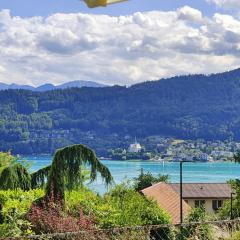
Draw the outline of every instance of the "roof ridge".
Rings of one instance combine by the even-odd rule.
[[[141,192],[146,189],[152,188],[152,187],[160,185],[168,185],[168,183],[163,182],[160,182],[156,183],[148,187],[143,189],[142,191],[141,189]]]

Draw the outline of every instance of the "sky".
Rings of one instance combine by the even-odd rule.
[[[153,80],[179,75],[202,73],[207,74],[226,71],[240,67],[240,4],[240,0],[170,0],[166,1],[156,0],[131,0],[106,7],[90,9],[80,0],[0,0],[0,82],[9,83],[27,84],[37,86],[47,83],[59,84],[74,80],[89,80],[111,85],[117,84],[122,85],[130,85],[144,81]]]

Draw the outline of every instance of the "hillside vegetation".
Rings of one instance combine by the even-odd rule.
[[[201,75],[182,76],[134,85],[128,88],[117,86],[101,88],[75,88],[42,92],[35,92],[23,90],[6,90],[0,92],[0,150],[12,150],[18,153],[48,153],[59,147],[77,142],[81,142],[95,148],[98,153],[102,149],[116,144],[113,140],[113,136],[123,140],[126,135],[142,137],[153,135],[171,136],[179,138],[190,139],[202,138],[223,140],[229,138],[240,139],[240,69],[229,72],[207,76]]]

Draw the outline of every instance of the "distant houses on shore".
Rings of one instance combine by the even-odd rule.
[[[141,159],[144,160],[165,161],[169,161],[178,162],[182,160],[193,161],[209,162],[216,161],[225,161],[232,160],[235,152],[240,149],[240,143],[235,142],[231,141],[223,141],[225,142],[217,141],[193,140],[176,140],[176,139],[153,136],[154,137],[142,138],[139,143],[136,139],[132,144],[127,138],[130,143],[124,148],[113,149],[109,151],[110,153],[108,157],[117,160]]]

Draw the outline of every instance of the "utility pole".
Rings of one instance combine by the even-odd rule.
[[[233,220],[233,195],[235,195],[235,193],[233,192],[231,192],[231,206],[230,215],[230,219]]]
[[[182,173],[183,161],[180,161],[180,222],[182,225],[183,221],[183,178]]]

